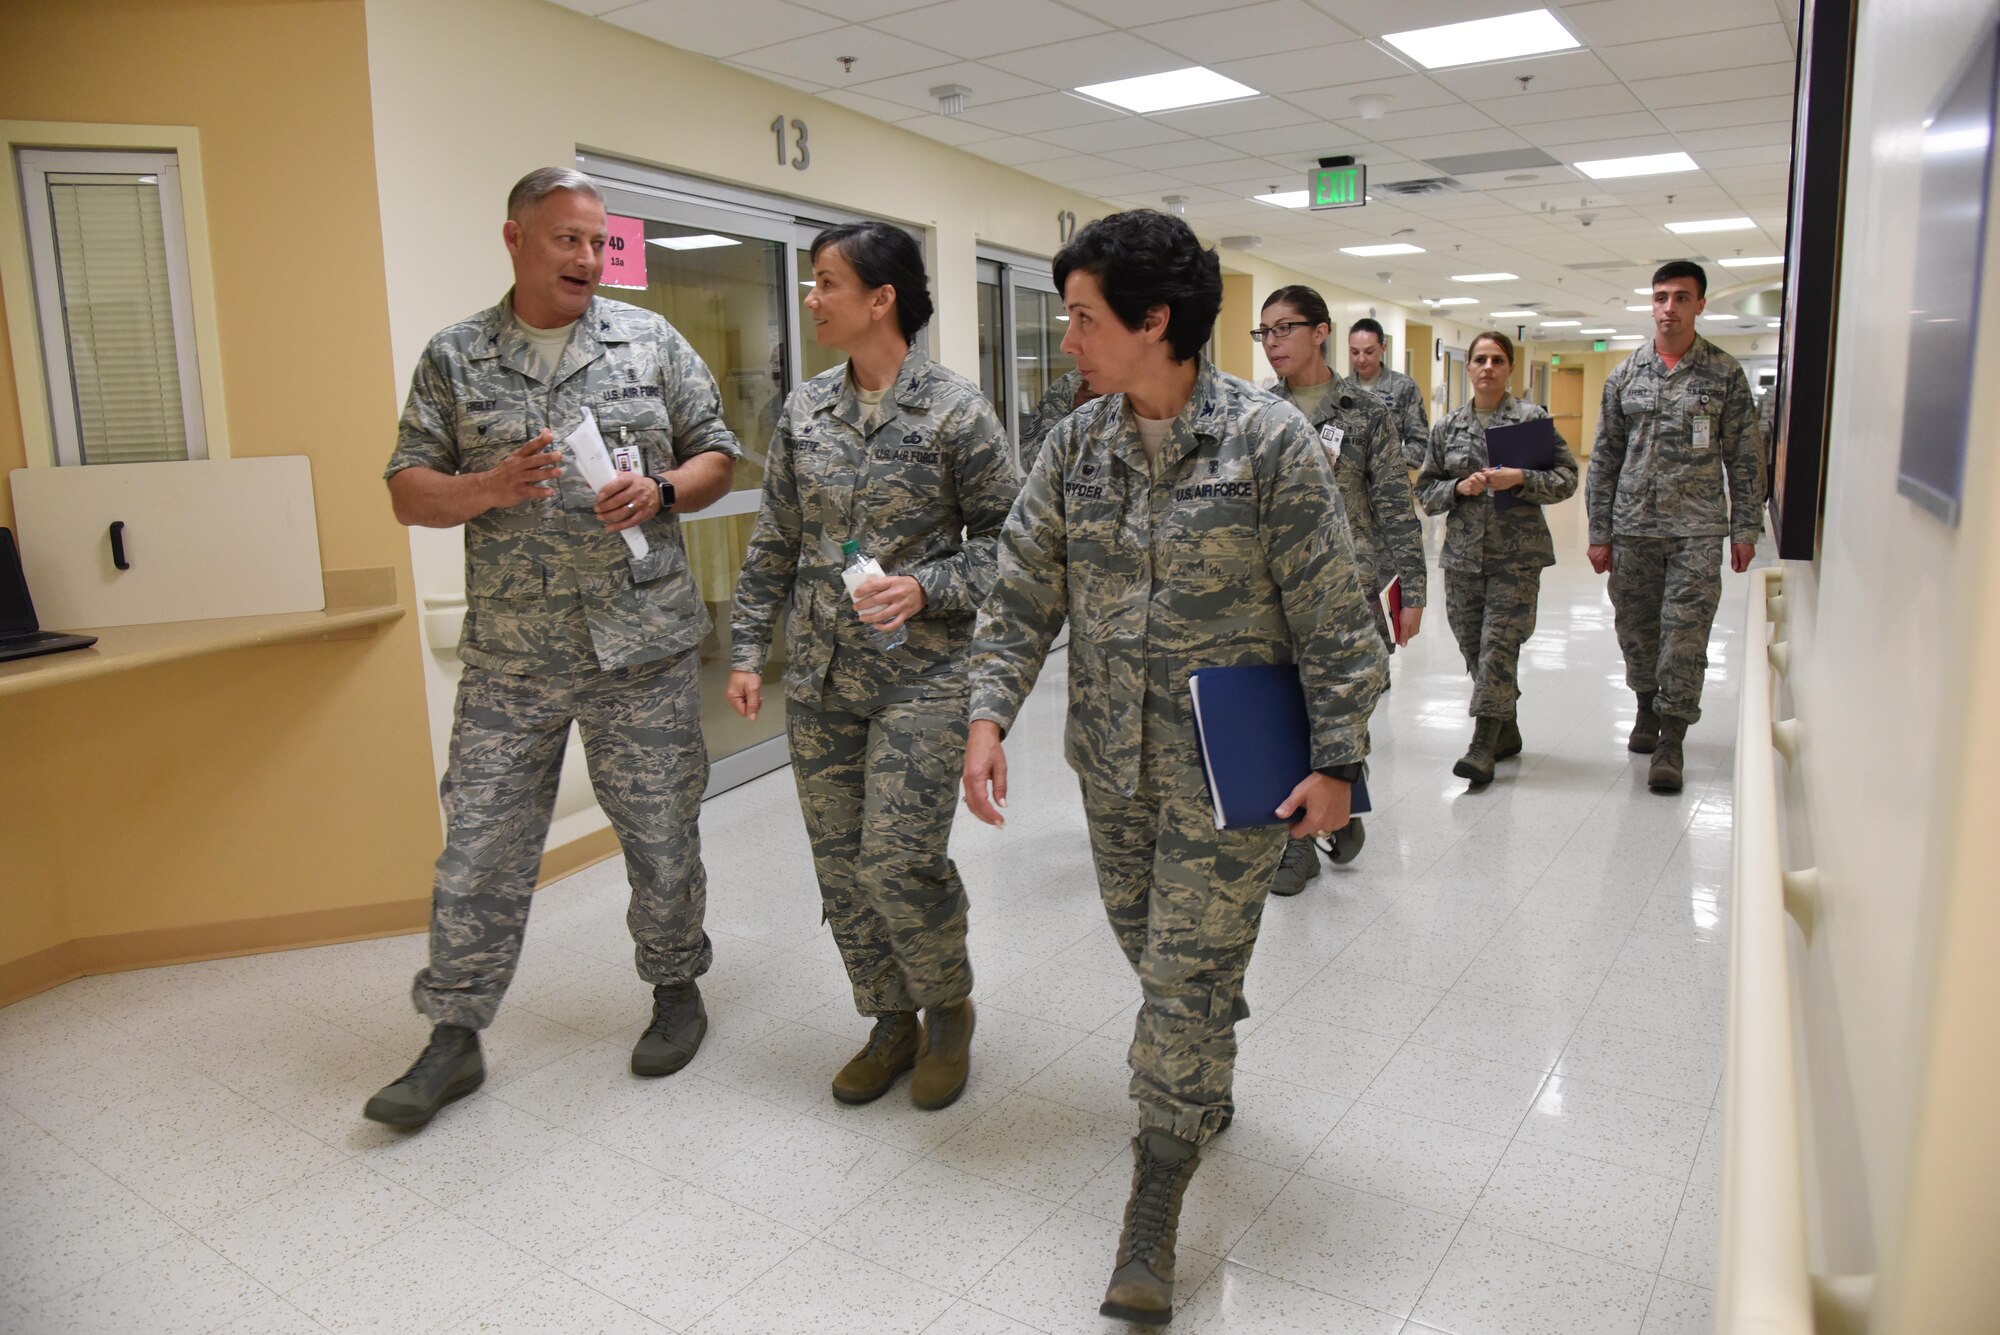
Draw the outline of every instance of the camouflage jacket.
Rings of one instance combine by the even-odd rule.
[[[1448,571],[1475,573],[1509,568],[1544,567],[1555,563],[1553,540],[1541,507],[1568,499],[1578,487],[1578,465],[1561,435],[1556,435],[1556,466],[1549,470],[1525,470],[1519,496],[1532,504],[1498,511],[1490,495],[1464,496],[1456,492],[1457,481],[1489,466],[1484,430],[1468,401],[1433,427],[1430,446],[1417,481],[1419,499],[1427,513],[1449,515],[1441,564]],[[1495,411],[1493,426],[1509,425],[1549,416],[1540,406],[1516,399],[1505,395]]]
[[[1375,396],[1344,382],[1334,382],[1308,420],[1322,446],[1328,451],[1366,589],[1378,589],[1400,575],[1404,606],[1424,606],[1426,599],[1426,569],[1421,528],[1416,512],[1407,469],[1401,461],[1402,447],[1392,428],[1389,415]],[[1273,391],[1281,399],[1296,403],[1290,389],[1281,381]]]
[[[998,578],[979,616],[973,651],[971,717],[1010,726],[1066,616],[1070,623],[1067,759],[1084,779],[1129,795],[1137,790],[1144,748],[1166,737],[1191,735],[1187,677],[1193,667],[1297,661],[1305,685],[1316,768],[1359,760],[1368,752],[1367,719],[1386,677],[1384,653],[1361,589],[1339,497],[1324,452],[1300,415],[1269,394],[1202,361],[1191,399],[1173,424],[1152,471],[1122,393],[1096,400],[1061,420],[1039,453],[1001,539]],[[1169,679],[1178,715],[1161,721],[1144,714],[1150,670]]]
[[[1756,408],[1746,377],[1735,359],[1698,335],[1689,351],[1669,373],[1652,342],[1644,344],[1607,376],[1587,484],[1590,543],[1609,544],[1615,534],[1636,537],[1730,536],[1735,542],[1752,543],[1762,530],[1766,479]]]
[[[871,432],[863,433],[864,410],[844,364],[812,378],[791,394],[773,439],[761,505],[735,592],[731,660],[734,669],[762,672],[779,610],[788,605],[786,690],[788,698],[817,706],[836,647],[880,661],[895,680],[962,678],[975,614],[993,579],[995,543],[1021,481],[1002,427],[978,386],[911,349],[882,405],[884,415]],[[906,624],[905,646],[887,652],[874,645],[841,582],[841,543],[852,538],[890,574],[913,576],[923,588],[927,605]]]
[[[1052,383],[1041,399],[1031,420],[1022,425],[1020,458],[1030,465],[1053,426],[1075,410],[1075,397],[1085,384],[1081,371],[1071,370]]]
[[[1422,393],[1412,377],[1383,367],[1372,387],[1363,385],[1352,374],[1344,381],[1351,389],[1373,393],[1388,409],[1400,441],[1402,461],[1406,470],[1420,467],[1429,445],[1430,429]]]
[[[738,442],[722,422],[716,381],[689,343],[661,316],[632,305],[596,296],[577,322],[551,380],[537,378],[538,359],[512,317],[511,290],[499,304],[434,336],[418,362],[386,477],[411,466],[452,474],[486,471],[547,427],[560,443],[590,407],[610,447],[642,449],[644,472],[659,474],[705,451],[740,456]],[[556,497],[488,511],[465,524],[467,610],[459,653],[469,665],[516,675],[631,666],[674,656],[696,646],[710,628],[706,610],[688,568],[677,516],[664,512],[641,526],[651,549],[645,558],[633,558],[620,535],[606,531],[594,514],[595,494],[573,465],[564,467]]]

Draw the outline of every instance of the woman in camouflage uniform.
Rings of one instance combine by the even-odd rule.
[[[1541,569],[1555,563],[1553,542],[1541,507],[1569,498],[1578,486],[1578,465],[1558,433],[1554,467],[1543,471],[1492,466],[1486,447],[1485,430],[1549,416],[1542,407],[1514,399],[1506,388],[1514,367],[1514,346],[1504,334],[1491,330],[1474,336],[1466,360],[1473,385],[1473,398],[1433,426],[1429,450],[1417,481],[1418,498],[1427,513],[1449,515],[1441,564],[1446,576],[1446,614],[1475,685],[1469,712],[1477,719],[1471,746],[1452,771],[1477,786],[1491,782],[1496,761],[1519,753],[1523,746],[1516,719],[1519,650],[1534,631]],[[1527,504],[1505,510],[1495,506],[1493,494],[1514,489]]]
[[[974,616],[993,579],[995,542],[1020,483],[1004,432],[979,387],[909,346],[933,311],[921,254],[907,232],[868,222],[823,231],[812,246],[815,286],[806,301],[819,342],[847,353],[849,361],[802,384],[788,400],[771,447],[762,504],[737,587],[728,698],[740,715],[755,718],[775,620],[789,604],[785,692],[789,749],[828,922],[850,978],[858,1011],[876,1021],[870,1040],[833,1078],[832,1095],[843,1103],[869,1103],[913,1067],[912,1101],[929,1110],[953,1103],[966,1085],[973,1020],[965,888],[947,852],[967,723],[967,661]],[[851,601],[842,587],[842,544],[853,540],[887,572],[859,584]]]

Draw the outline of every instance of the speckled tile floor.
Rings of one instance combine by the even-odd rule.
[[[1059,757],[1064,662],[1057,654],[1011,739],[1010,825],[994,832],[961,817],[954,850],[971,890],[980,1018],[971,1088],[950,1111],[918,1114],[901,1091],[858,1110],[831,1103],[824,1083],[863,1037],[819,911],[788,773],[778,772],[710,801],[703,816],[717,962],[705,983],[713,1030],[693,1066],[664,1083],[634,1080],[624,1066],[648,999],[631,972],[620,864],[601,864],[541,893],[520,978],[487,1042],[489,1084],[413,1138],[362,1121],[360,1102],[410,1061],[425,1034],[405,999],[424,941],[409,937],[85,979],[0,1011],[0,1329],[282,1332],[381,1326],[407,1331],[1075,1332],[1122,1328],[1095,1315],[1119,1227],[1132,1127],[1122,1057],[1138,992],[1098,910],[1074,781]],[[1448,773],[1468,735],[1467,686],[1439,607],[1404,654],[1374,725],[1376,813],[1360,860],[1269,906],[1250,982],[1234,1127],[1213,1144],[1187,1198],[1177,1328],[1183,1331],[1687,1335],[1708,1330],[1715,1227],[1734,701],[1745,579],[1727,576],[1703,721],[1690,736],[1687,791],[1655,797],[1621,743],[1631,715],[1602,585],[1583,562],[1580,503],[1552,510],[1563,562],[1546,575],[1538,633],[1523,659],[1525,755],[1476,794]]]

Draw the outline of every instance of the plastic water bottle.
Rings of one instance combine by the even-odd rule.
[[[858,586],[866,580],[883,576],[885,572],[875,559],[860,552],[858,542],[852,539],[842,543],[842,554],[846,562],[840,575],[851,601]],[[906,639],[905,629],[901,626],[892,631],[883,631],[864,621],[869,636],[878,648],[886,650],[898,648],[904,644]]]

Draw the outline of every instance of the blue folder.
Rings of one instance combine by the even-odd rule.
[[[1492,466],[1517,468],[1526,471],[1546,471],[1554,468],[1556,434],[1552,418],[1542,417],[1508,425],[1491,427],[1484,432],[1489,460]],[[1533,504],[1521,497],[1518,489],[1492,493],[1496,510],[1507,510]]]
[[[1312,770],[1310,735],[1305,699],[1296,664],[1196,668],[1190,675],[1190,692],[1196,734],[1219,830],[1288,824],[1274,813]],[[1364,778],[1352,785],[1351,815],[1362,815],[1371,809]]]

